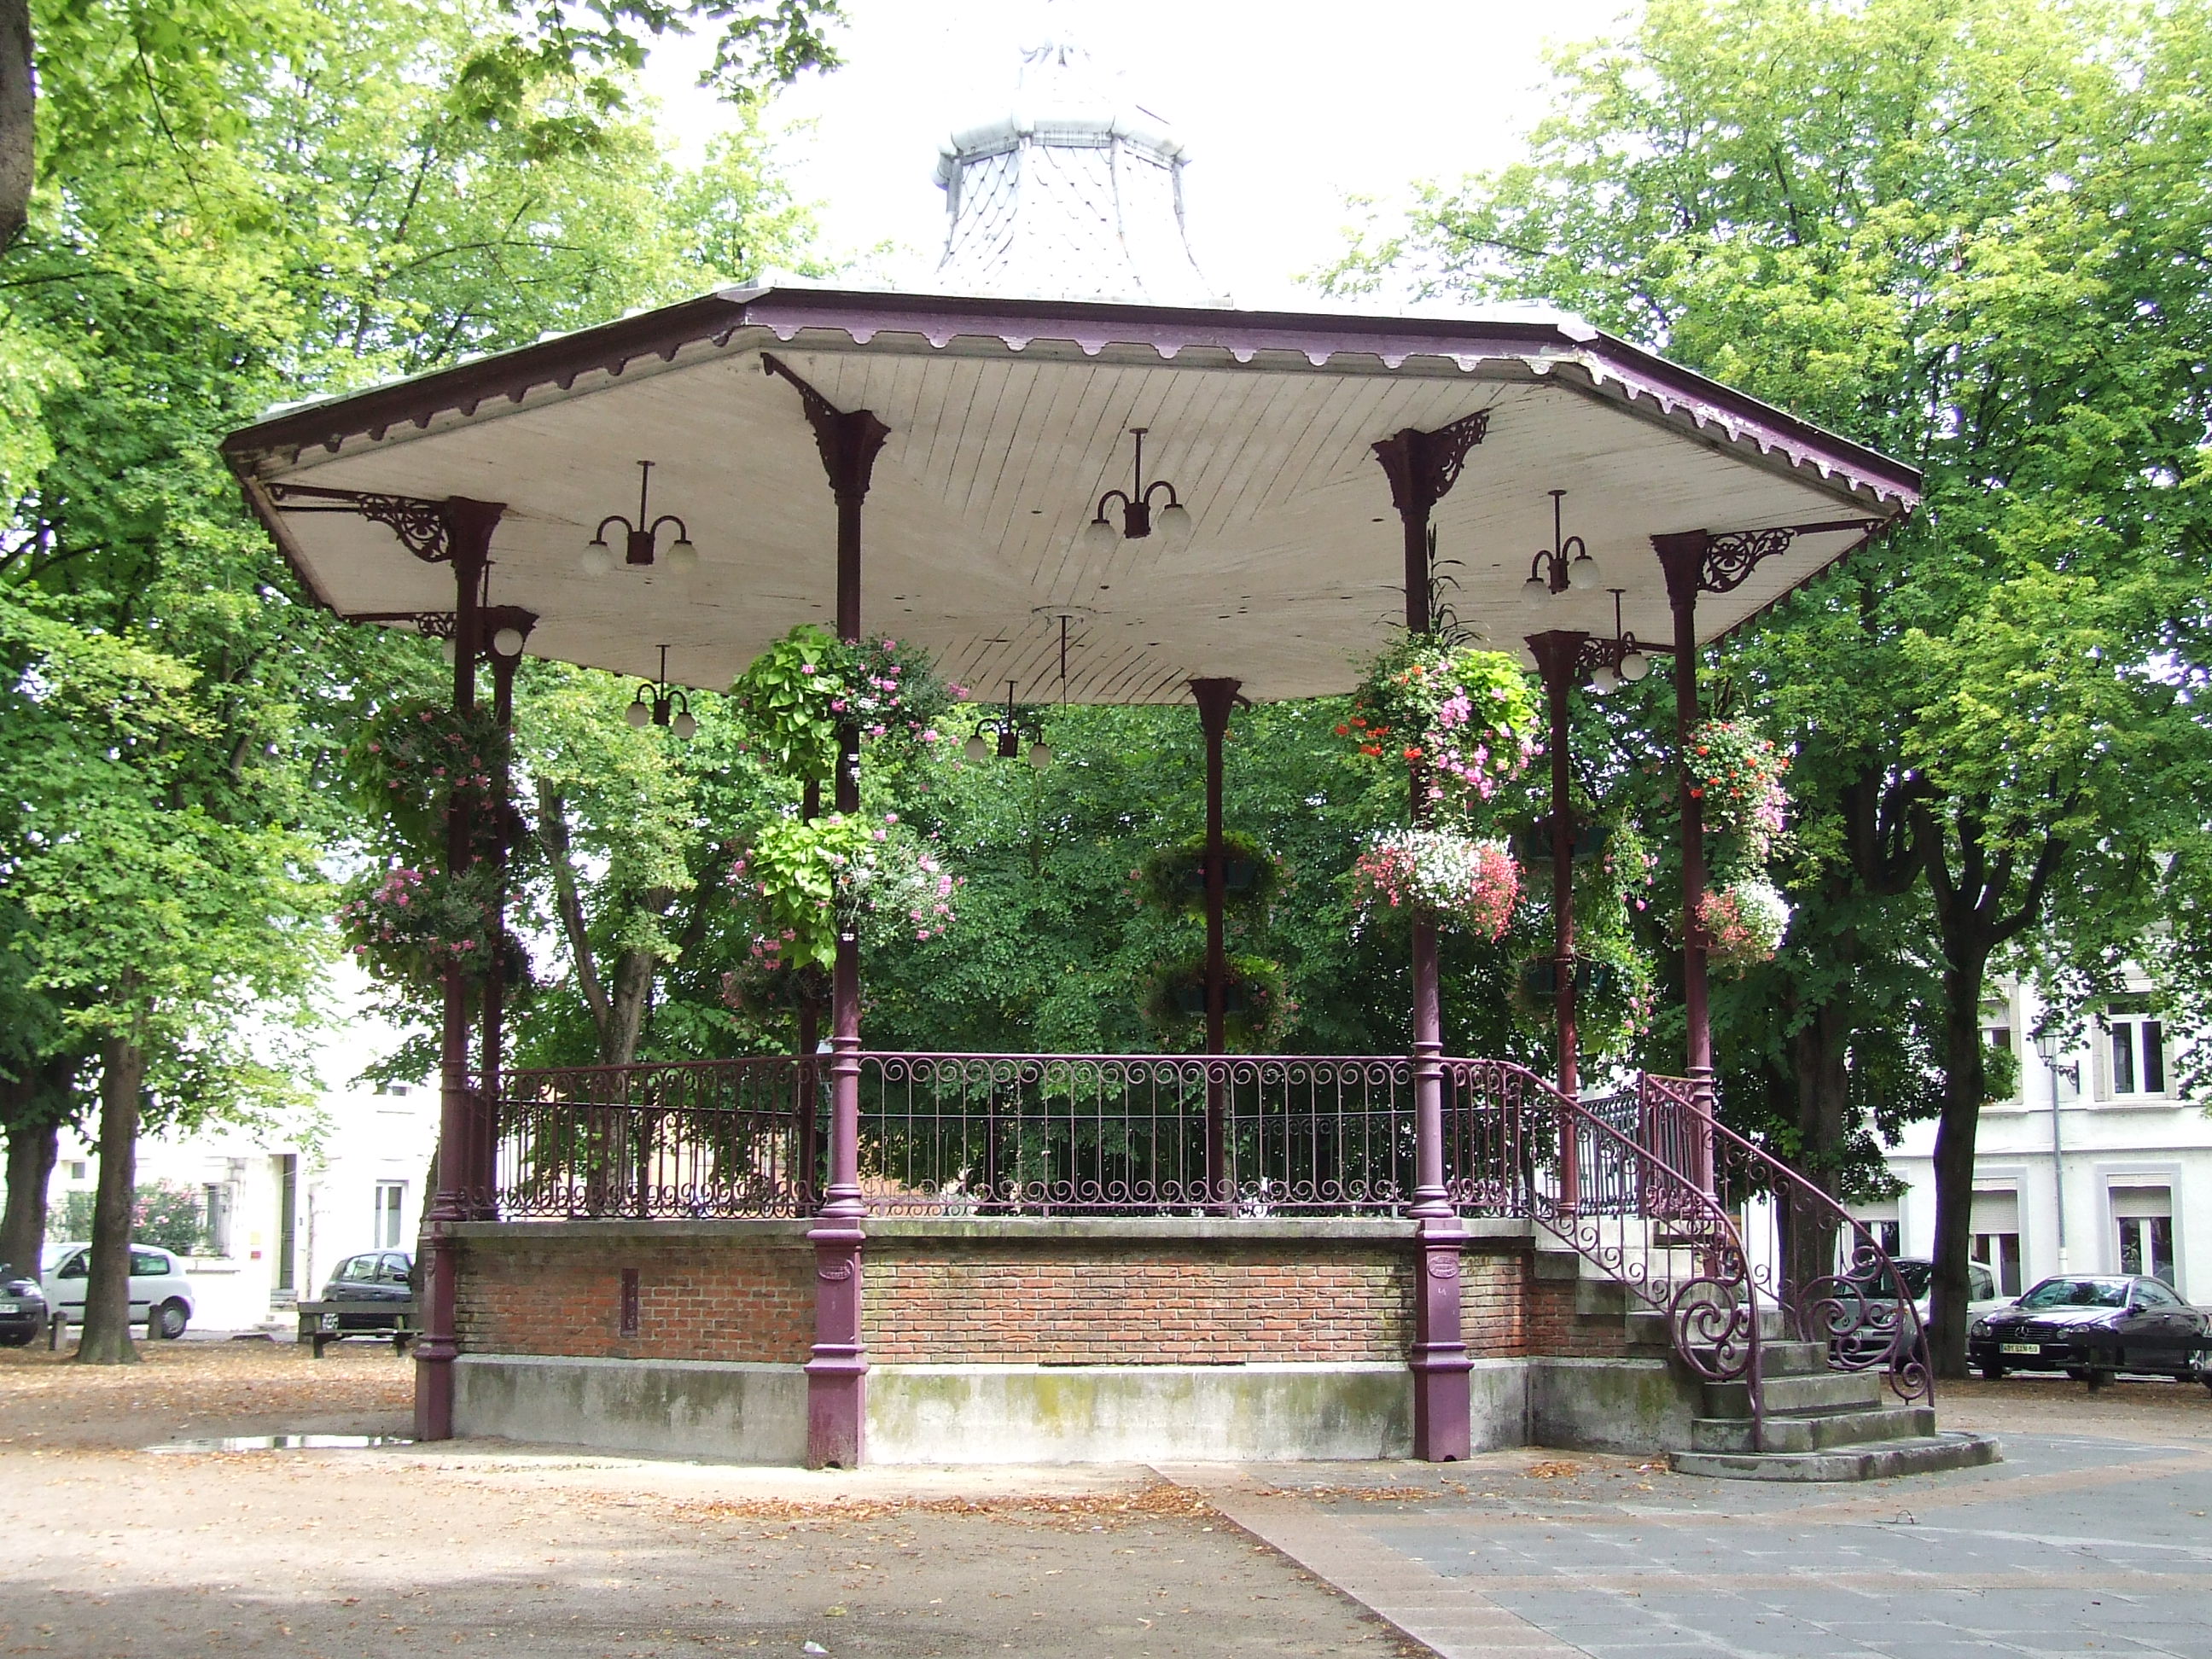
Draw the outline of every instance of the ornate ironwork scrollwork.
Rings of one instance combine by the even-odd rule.
[[[390,528],[410,554],[427,563],[449,562],[453,556],[450,517],[445,502],[395,495],[276,482],[265,486],[271,501],[286,510],[299,513],[347,513]]]
[[[1702,591],[1716,594],[1729,592],[1742,584],[1759,562],[1788,551],[1799,532],[1793,526],[1771,529],[1715,532],[1706,538],[1698,583]]]
[[[1409,428],[1370,446],[1389,478],[1395,504],[1401,515],[1422,517],[1451,490],[1469,453],[1486,437],[1492,411],[1483,409],[1430,432]]]

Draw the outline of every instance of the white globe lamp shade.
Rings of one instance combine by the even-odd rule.
[[[602,539],[595,539],[586,546],[580,556],[580,566],[585,574],[592,577],[601,577],[610,573],[613,567],[613,557],[611,547]]]
[[[970,737],[963,746],[962,752],[963,759],[971,763],[980,763],[988,759],[992,750],[987,739],[979,733]]]
[[[696,734],[697,725],[696,719],[687,709],[678,713],[671,722],[671,729],[678,739],[690,741]]]
[[[1644,678],[1650,670],[1648,658],[1639,652],[1631,651],[1623,655],[1619,666],[1620,678],[1625,682],[1632,684]]]
[[[1542,575],[1532,574],[1523,584],[1524,595],[1533,599],[1547,596],[1551,591],[1549,583]]]
[[[459,652],[457,641],[449,635],[441,641],[441,653],[442,659],[448,667],[458,664]]]
[[[1594,694],[1601,696],[1610,693],[1621,683],[1612,665],[1601,664],[1593,672],[1589,684]]]
[[[492,641],[494,649],[497,654],[503,658],[513,659],[520,656],[524,647],[525,638],[520,630],[511,626],[501,627],[495,632]]]
[[[647,704],[641,700],[635,700],[624,709],[623,717],[627,724],[635,728],[642,728],[649,723],[651,717],[651,711]]]
[[[1121,538],[1121,532],[1105,518],[1100,517],[1087,524],[1081,533],[1082,544],[1085,551],[1096,555],[1109,552]]]
[[[1597,562],[1585,553],[1574,559],[1570,565],[1568,574],[1569,587],[1579,592],[1596,590],[1601,579]]]
[[[1187,508],[1177,502],[1170,505],[1161,511],[1156,520],[1156,527],[1167,544],[1172,548],[1180,548],[1188,544],[1195,532],[1194,520]]]
[[[688,538],[680,538],[671,545],[665,557],[666,567],[672,574],[680,576],[690,574],[698,568],[699,556],[695,545]]]
[[[1048,767],[1054,757],[1054,752],[1048,744],[1041,740],[1032,744],[1029,749],[1027,757],[1029,763],[1032,768],[1040,770]]]

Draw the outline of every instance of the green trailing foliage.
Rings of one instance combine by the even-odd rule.
[[[1202,833],[1152,850],[1130,875],[1139,902],[1163,913],[1202,917],[1206,908],[1206,864],[1208,849],[1206,838]],[[1225,832],[1222,839],[1225,908],[1265,912],[1275,896],[1279,882],[1277,861],[1267,848],[1252,837]]]

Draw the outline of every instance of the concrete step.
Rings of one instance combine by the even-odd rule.
[[[1927,1407],[1878,1407],[1857,1410],[1825,1410],[1805,1413],[1767,1413],[1763,1422],[1763,1447],[1754,1445],[1754,1424],[1747,1418],[1700,1418],[1691,1425],[1691,1449],[1700,1452],[1748,1454],[1760,1449],[1769,1453],[1810,1453],[1876,1442],[1932,1437],[1936,1431],[1934,1411]]]
[[[1678,1473],[1720,1478],[1799,1482],[1857,1481],[1982,1466],[2002,1461],[2001,1445],[1994,1436],[1954,1431],[1811,1452],[1752,1454],[1692,1451],[1670,1454],[1670,1465]]]
[[[1881,1405],[1885,1385],[1880,1373],[1825,1370],[1816,1373],[1770,1375],[1763,1377],[1761,1393],[1764,1406],[1768,1413],[1872,1408]],[[1714,1418],[1747,1418],[1750,1413],[1749,1389],[1746,1382],[1706,1382],[1703,1389],[1705,1415]]]

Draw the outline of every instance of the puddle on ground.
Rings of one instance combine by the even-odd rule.
[[[343,1449],[413,1445],[413,1437],[385,1435],[357,1435],[305,1433],[242,1436],[185,1439],[151,1445],[144,1449],[153,1453],[240,1452],[273,1449]]]

